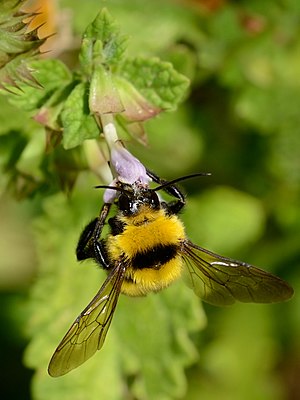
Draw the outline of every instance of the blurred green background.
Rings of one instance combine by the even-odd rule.
[[[128,53],[132,55],[155,55],[174,64],[176,69],[190,78],[191,86],[184,103],[174,112],[166,112],[146,124],[149,142],[148,148],[129,140],[127,146],[143,163],[162,177],[171,179],[193,172],[211,172],[213,176],[187,182],[183,185],[189,200],[183,217],[189,237],[196,243],[213,251],[257,265],[287,280],[295,288],[295,297],[287,303],[275,305],[238,305],[222,309],[204,305],[206,317],[202,314],[198,299],[185,299],[186,288],[171,288],[153,298],[137,300],[137,305],[122,298],[112,328],[112,337],[103,356],[93,357],[93,374],[84,372],[68,383],[49,378],[41,366],[36,375],[22,363],[24,349],[30,343],[25,354],[26,364],[36,368],[47,363],[55,346],[74,317],[88,302],[101,284],[103,276],[93,267],[76,265],[74,251],[81,229],[97,214],[101,204],[101,195],[91,188],[98,180],[88,171],[80,172],[72,193],[67,196],[58,192],[55,171],[50,171],[48,184],[18,202],[7,188],[8,170],[17,187],[23,165],[16,163],[27,141],[36,134],[30,160],[38,165],[34,150],[44,144],[43,130],[24,112],[17,111],[0,96],[1,207],[0,211],[1,369],[2,381],[1,398],[6,399],[154,399],[294,400],[300,398],[300,301],[299,296],[300,232],[300,4],[298,0],[233,1],[219,0],[180,1],[106,0],[61,0],[49,3],[48,18],[58,35],[52,39],[53,55],[74,66],[82,32],[102,6],[106,6],[129,37]],[[141,366],[130,351],[117,346],[116,332],[128,324],[128,309],[141,315],[140,324],[148,333],[147,320],[153,328],[145,338],[141,328],[136,326],[141,342],[158,333],[164,321],[159,295],[175,316],[181,305],[172,305],[172,289],[176,293],[190,315],[172,322],[178,331],[180,323],[190,325],[182,334],[187,348],[183,356],[169,356],[155,387],[144,385],[142,371],[148,376],[154,373]],[[161,355],[164,343],[152,338],[148,359]],[[176,360],[185,374],[168,376]],[[126,366],[127,377],[117,373],[119,362]],[[117,347],[125,360],[109,357]],[[96,374],[100,365],[106,375],[105,382]],[[188,309],[192,303],[197,311],[195,315]],[[129,337],[132,327],[120,334]],[[176,382],[172,387],[161,382]],[[198,315],[199,321],[191,322]]]

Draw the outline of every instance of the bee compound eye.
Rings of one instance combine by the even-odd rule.
[[[127,212],[130,210],[131,206],[131,202],[128,196],[127,195],[122,193],[119,197],[118,202],[119,209],[122,211]]]
[[[152,208],[159,208],[160,204],[160,202],[157,194],[153,191],[152,190],[150,197],[150,204]]]

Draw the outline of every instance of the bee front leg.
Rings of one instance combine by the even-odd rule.
[[[98,217],[97,217],[88,224],[84,229],[81,234],[77,245],[76,252],[77,260],[80,261],[91,258],[94,258],[94,250],[92,244],[92,239],[94,235],[95,229],[98,221]]]
[[[161,190],[163,190],[168,194],[176,198],[177,200],[166,203],[165,204],[169,214],[178,214],[183,207],[184,207],[186,202],[184,194],[181,191],[175,184],[167,186],[166,187]],[[147,174],[152,180],[160,185],[167,183],[168,181],[160,178],[156,174],[151,171],[147,169]]]
[[[99,216],[93,220],[86,226],[81,235],[76,249],[77,260],[80,261],[85,260],[91,258],[100,264],[103,268],[108,269],[109,265],[107,261],[106,253],[103,245],[103,241],[99,240],[111,205],[110,203],[105,203],[102,208],[101,212]]]

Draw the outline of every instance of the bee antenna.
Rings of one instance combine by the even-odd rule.
[[[98,186],[94,186],[94,188],[99,189],[108,189],[118,191],[122,193],[124,193],[130,196],[131,195],[133,194],[128,190],[127,190],[122,187],[117,186],[103,185],[96,185]]]
[[[188,175],[180,177],[170,181],[167,181],[153,189],[153,191],[158,191],[166,187],[174,184],[181,181],[196,177],[203,176],[211,176],[211,173],[196,173],[194,174]]]
[[[101,185],[97,185],[99,186],[94,186],[94,188],[99,189],[109,189],[119,191],[124,193],[128,193],[128,191],[123,188],[117,186]]]

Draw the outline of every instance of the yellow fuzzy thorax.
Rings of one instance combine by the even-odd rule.
[[[151,268],[135,269],[131,266],[130,261],[137,253],[144,253],[157,246],[172,245],[179,245],[185,238],[184,226],[176,215],[167,216],[162,208],[156,211],[150,210],[148,206],[143,206],[136,215],[128,217],[120,215],[119,219],[124,223],[125,227],[123,232],[115,236],[109,235],[107,239],[107,249],[109,258],[113,263],[125,256],[125,258],[129,261],[121,291],[125,294],[133,296],[141,296],[153,291],[158,291],[169,285],[181,275],[182,265],[182,259],[180,253],[159,268]]]
[[[158,245],[176,244],[185,238],[184,226],[176,215],[166,216],[164,210],[161,209],[157,211],[149,210],[149,208],[144,206],[142,210],[136,216],[126,217],[121,216],[120,219],[125,225],[124,231],[120,234],[115,236],[109,235],[107,242],[107,248],[109,252],[109,257],[115,260],[118,259],[120,255],[125,254],[127,258],[131,258],[139,252],[144,252]]]

